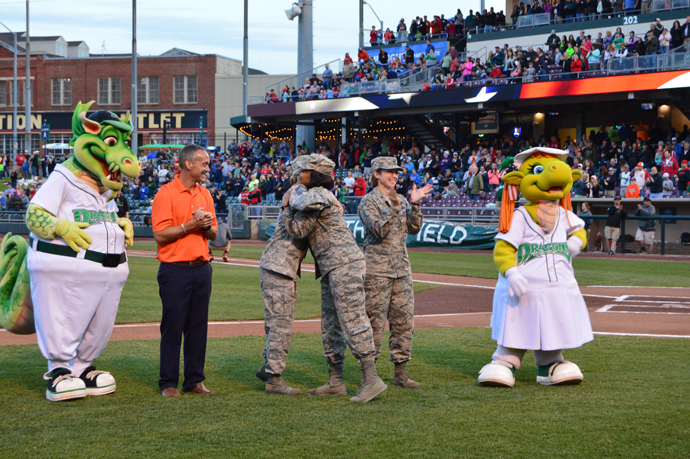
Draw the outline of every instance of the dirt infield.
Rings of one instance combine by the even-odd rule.
[[[690,288],[659,288],[620,286],[581,286],[595,334],[690,338]],[[442,287],[421,292],[415,295],[415,328],[438,328],[487,327],[490,321],[493,292],[496,281],[492,279],[413,273],[413,279],[417,282],[436,284]],[[264,334],[263,321],[228,321],[209,323],[209,337],[221,337]],[[159,323],[144,324],[116,324],[110,341],[160,339]],[[36,335],[15,335],[0,329],[0,345],[36,344]],[[295,320],[295,333],[320,333],[320,319]],[[258,267],[259,261],[233,258],[228,263],[216,262],[221,265]],[[153,257],[153,252],[131,250],[130,256]],[[303,265],[303,271],[313,271],[313,265]]]

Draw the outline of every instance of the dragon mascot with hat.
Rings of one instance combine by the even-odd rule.
[[[108,372],[96,370],[92,363],[105,348],[113,328],[121,294],[129,272],[125,247],[133,244],[133,228],[130,220],[118,217],[114,198],[122,187],[122,176],[136,178],[140,170],[140,162],[129,146],[132,124],[129,113],[121,118],[109,111],[97,111],[86,117],[87,112],[92,103],[80,104],[76,106],[72,121],[74,154],[54,170],[32,199],[26,212],[26,223],[30,233],[29,244],[20,236],[6,235],[2,243],[0,293],[0,325],[11,332],[22,334],[36,333],[40,350],[48,362],[46,398],[51,401],[71,400],[91,395],[104,395],[116,391],[116,381]]]
[[[504,186],[494,260],[500,273],[494,295],[491,321],[492,337],[499,344],[490,362],[481,369],[478,380],[483,386],[514,387],[514,372],[520,368],[522,359],[526,350],[533,350],[538,368],[537,382],[544,385],[580,384],[584,376],[576,364],[564,360],[562,350],[576,348],[594,339],[587,309],[573,272],[572,260],[587,244],[583,221],[571,211],[570,193],[574,180],[582,175],[581,171],[571,169],[565,161],[569,153],[555,148],[529,148],[516,155],[510,165],[504,169],[502,179]],[[515,209],[518,192],[529,202],[525,205]]]

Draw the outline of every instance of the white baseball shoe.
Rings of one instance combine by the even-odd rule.
[[[515,382],[514,373],[515,369],[512,364],[498,361],[493,361],[486,365],[480,370],[478,379],[479,385],[494,387],[513,387]]]
[[[577,365],[568,361],[556,362],[550,365],[538,367],[538,375],[536,379],[537,382],[543,385],[573,385],[580,384],[583,379],[583,374]]]
[[[116,388],[116,383],[114,377],[109,372],[103,371],[97,371],[95,366],[88,366],[79,378],[84,382],[86,390],[86,395],[106,395],[115,392]]]
[[[61,368],[56,368],[49,373],[47,382],[46,399],[54,402],[72,400],[86,397],[86,388],[84,382],[79,378],[74,377],[69,369]]]

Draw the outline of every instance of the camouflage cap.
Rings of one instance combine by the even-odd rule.
[[[335,165],[335,163],[322,154],[311,154],[309,158],[306,163],[303,167],[303,170],[312,170],[320,173],[327,176],[332,176]]]
[[[376,158],[371,161],[371,166],[373,171],[384,169],[385,170],[389,170],[400,171],[403,169],[398,166],[396,159],[393,157],[381,156]]]
[[[305,164],[309,157],[310,156],[298,156],[298,157],[294,159],[291,163],[292,171],[293,174],[299,174],[303,169]]]

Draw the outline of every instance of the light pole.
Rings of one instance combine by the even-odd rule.
[[[14,161],[17,155],[17,147],[18,143],[17,136],[17,108],[18,104],[17,99],[18,95],[17,82],[17,34],[11,30],[4,24],[0,22],[1,25],[6,28],[9,32],[13,34],[14,38],[14,71],[13,94],[13,127],[12,150],[12,155],[10,159],[10,163],[8,166]]]
[[[244,14],[243,47],[243,103],[242,101],[243,109],[243,113],[246,122],[247,113],[248,97],[249,88],[248,87],[248,0],[244,0]],[[243,140],[247,140],[247,136],[243,132]],[[226,144],[224,148],[228,148]]]
[[[131,104],[132,110],[132,126],[133,126],[130,145],[134,154],[138,157],[138,108],[137,79],[137,49],[136,26],[136,0],[133,0],[132,23],[132,75],[131,94],[132,100]]]
[[[364,1],[363,0],[363,4],[365,4],[370,7],[370,8],[378,20],[379,20],[381,29],[381,33],[383,34],[383,22],[378,16],[373,8],[368,2]],[[363,31],[361,31],[360,34],[361,36],[363,33]],[[362,39],[363,41],[363,36]]]
[[[31,92],[32,88],[30,77],[30,45],[29,22],[29,0],[26,0],[26,42],[25,51],[26,55],[25,96],[25,151],[30,155],[31,145],[31,129],[32,125],[31,118],[31,106],[32,96]]]

